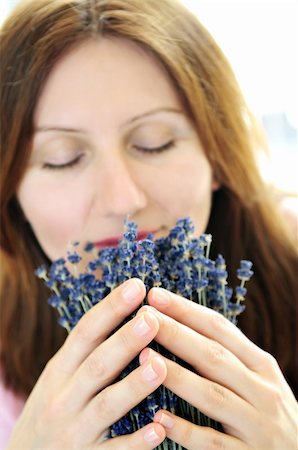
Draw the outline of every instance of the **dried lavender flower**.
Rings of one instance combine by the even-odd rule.
[[[204,234],[197,238],[194,235],[194,225],[189,217],[177,221],[176,225],[170,232],[168,236],[154,241],[152,235],[141,241],[137,241],[137,224],[126,220],[123,237],[116,248],[107,248],[97,251],[92,244],[86,244],[84,251],[94,255],[94,259],[89,262],[84,273],[79,273],[77,264],[83,258],[77,253],[78,242],[74,243],[67,255],[67,260],[73,267],[73,273],[68,269],[66,260],[62,258],[53,262],[48,271],[44,265],[38,268],[35,273],[53,292],[48,301],[50,305],[59,311],[59,324],[70,331],[87,311],[104,298],[116,287],[129,278],[138,277],[145,283],[147,293],[152,287],[162,287],[219,312],[236,324],[238,315],[246,308],[242,303],[246,294],[245,284],[253,274],[251,261],[240,261],[240,267],[237,271],[237,276],[240,281],[240,286],[236,286],[233,299],[233,290],[226,285],[228,275],[224,258],[219,254],[215,261],[209,258],[212,235]],[[130,411],[127,415],[111,426],[110,437],[130,433],[151,422],[158,409],[166,409],[194,423],[221,429],[221,425],[203,414],[187,402],[177,396],[162,385]],[[165,356],[192,370],[190,366],[154,341],[150,346]],[[182,450],[181,446],[167,438],[157,449],[161,450]],[[120,374],[119,379],[123,378],[139,365],[137,357]],[[99,268],[101,273],[100,280],[94,274]],[[143,304],[147,304],[146,297]],[[134,314],[126,320],[133,318]]]

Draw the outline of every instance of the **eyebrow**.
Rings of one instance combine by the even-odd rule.
[[[144,113],[136,116],[130,119],[130,120],[124,125],[133,123],[145,117],[156,114],[162,112],[168,112],[182,115],[184,114],[182,110],[176,108],[170,107],[159,107]]]
[[[183,115],[185,113],[181,110],[176,108],[170,107],[159,107],[161,108],[156,108],[147,112],[143,113],[139,115],[135,116],[125,123],[121,125],[122,127],[133,123],[138,121],[143,118],[163,112],[167,112],[172,113]],[[35,133],[44,132],[53,132],[57,131],[69,133],[85,133],[87,132],[82,129],[68,127],[50,126],[42,126],[40,127],[36,127],[34,131]]]
[[[65,127],[53,126],[44,126],[40,127],[36,127],[34,130],[34,133],[47,132],[53,132],[58,131],[62,132],[75,133],[84,133],[85,131],[81,129]]]

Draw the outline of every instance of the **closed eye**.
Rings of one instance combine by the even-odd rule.
[[[141,152],[146,153],[160,153],[174,147],[175,146],[175,142],[172,140],[158,147],[147,147],[135,146],[136,149]]]
[[[59,164],[55,164],[47,162],[43,164],[43,169],[55,170],[59,170],[71,168],[79,163],[83,156],[83,154],[81,154],[77,156],[77,157],[70,161],[65,163]]]

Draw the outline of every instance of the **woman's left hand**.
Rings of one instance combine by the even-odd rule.
[[[166,429],[168,437],[189,450],[212,449],[247,450],[251,449],[266,450],[297,449],[297,403],[275,359],[253,343],[235,326],[221,315],[210,309],[199,305],[163,289],[153,288],[148,295],[149,308],[153,307],[161,323],[160,328],[155,340],[176,355],[191,365],[196,373],[192,372],[165,358],[168,374],[163,384],[177,395],[190,403],[202,412],[222,424],[224,433],[205,427],[195,425],[164,410],[158,411],[154,419]],[[153,350],[146,348],[140,355],[141,365],[145,362]]]

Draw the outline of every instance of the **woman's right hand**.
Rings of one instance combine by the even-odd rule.
[[[114,329],[139,306],[145,295],[145,287],[139,279],[131,279],[112,291],[106,298],[84,315],[69,335],[64,344],[54,357],[50,360],[40,377],[27,401],[24,409],[10,439],[7,450],[26,449],[30,450],[83,449],[153,449],[163,441],[166,435],[164,428],[160,424],[152,423],[131,434],[105,440],[105,436],[109,427],[163,383],[166,377],[166,365],[160,356],[156,355],[143,366],[139,367],[122,380],[112,384],[116,378],[135,356],[153,340],[159,329],[158,319],[150,312],[142,313],[131,320],[110,336]]]

